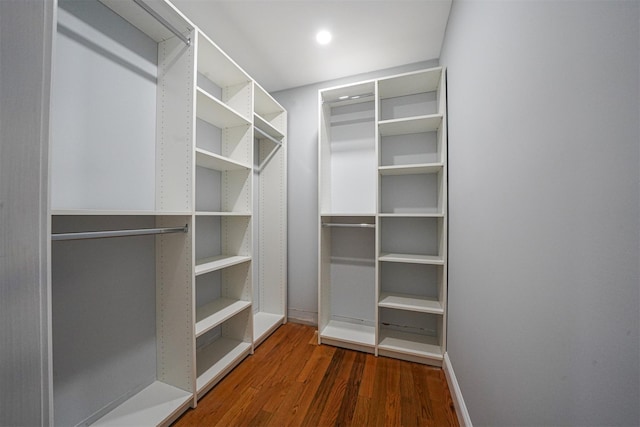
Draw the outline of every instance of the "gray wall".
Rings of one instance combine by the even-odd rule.
[[[48,330],[49,304],[47,263],[48,251],[47,242],[48,230],[47,200],[48,170],[49,111],[51,54],[52,50],[54,2],[43,0],[36,1],[2,0],[0,6],[0,426],[37,425],[48,425],[51,409],[49,404],[50,378]]]
[[[438,60],[432,60],[321,83],[291,89],[271,94],[288,110],[288,215],[289,219],[288,224],[288,316],[292,319],[317,324],[317,279],[318,243],[317,234],[318,212],[318,152],[318,90],[329,87],[436,66]]]
[[[639,425],[639,164],[639,3],[635,1],[547,2],[454,1],[440,63],[448,67],[450,232],[448,352],[474,425]]]

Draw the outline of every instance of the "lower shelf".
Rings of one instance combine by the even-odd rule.
[[[263,312],[258,312],[253,315],[254,322],[253,331],[253,336],[254,344],[257,345],[260,343],[280,325],[284,322],[284,315],[275,314]]]
[[[371,346],[371,347],[375,346],[375,327],[335,320],[331,320],[325,328],[320,333],[321,340],[323,338],[345,342],[360,345]]]
[[[134,426],[155,426],[172,422],[191,402],[193,398],[193,394],[180,389],[158,381],[156,381],[135,395],[95,422],[92,426],[123,426],[127,425]]]
[[[386,350],[403,354],[438,360],[443,360],[443,354],[442,347],[440,346],[436,337],[404,332],[388,329],[380,329],[379,334],[379,350]]]
[[[250,306],[252,302],[225,298],[220,298],[202,307],[199,307],[196,312],[196,325],[195,327],[196,337],[198,337]]]
[[[251,353],[251,343],[245,342],[224,337],[220,337],[215,341],[207,346],[197,350],[196,358],[197,362],[197,379],[196,384],[198,397],[205,393],[244,358]]]

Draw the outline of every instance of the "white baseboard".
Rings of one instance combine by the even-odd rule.
[[[288,311],[288,321],[295,323],[298,323],[317,327],[318,324],[317,313],[302,310],[289,308]]]
[[[466,406],[450,360],[448,353],[445,353],[444,358],[443,368],[452,397],[458,420],[461,427],[473,427],[468,411]]]

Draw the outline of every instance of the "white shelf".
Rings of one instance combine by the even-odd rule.
[[[413,254],[384,253],[383,253],[382,252],[377,260],[387,262],[412,263],[423,264],[440,265],[444,265],[444,259],[440,256],[436,256]]]
[[[225,212],[203,211],[198,211],[194,214],[197,216],[215,216],[213,217],[222,216],[220,217],[229,216],[246,217],[250,217],[252,214],[249,212]]]
[[[198,337],[232,317],[248,307],[252,304],[248,301],[236,300],[225,298],[219,298],[208,304],[196,309],[196,322],[195,329],[196,337]]]
[[[56,209],[51,211],[51,216],[180,216],[191,215],[191,212],[186,211],[184,212],[167,212],[146,210],[142,211],[138,210],[101,210],[79,209]]]
[[[255,91],[254,94],[254,111],[261,116],[265,116],[275,114],[280,114],[284,112],[284,108],[268,94],[268,92],[261,87],[257,82],[254,82]]]
[[[250,126],[251,122],[240,114],[219,100],[200,88],[197,88],[196,105],[196,116],[201,119],[221,129],[242,126]]]
[[[219,380],[227,371],[238,363],[251,352],[251,343],[245,342],[224,337],[220,337],[207,346],[197,350],[196,356],[197,362],[197,375],[196,386],[198,393],[204,389],[210,384]]]
[[[197,59],[197,70],[221,88],[235,86],[241,84],[250,82],[252,79],[227,55],[212,41],[204,33],[199,32]]]
[[[192,393],[180,389],[158,381],[156,381],[135,395],[95,422],[92,426],[155,426],[163,424],[179,413],[181,408],[191,401],[193,397]]]
[[[196,147],[196,165],[202,167],[209,169],[220,171],[243,170],[247,170],[251,169],[251,166],[230,159]]]
[[[284,134],[277,129],[269,122],[257,114],[254,114],[254,125],[261,130],[272,137],[277,140],[281,140],[284,138]]]
[[[235,265],[250,261],[252,257],[241,255],[221,255],[208,258],[197,260],[195,268],[195,274],[196,276],[229,267]]]
[[[104,4],[155,41],[158,42],[174,37],[174,33],[169,30],[156,19],[132,1],[112,0],[99,0]],[[170,3],[166,1],[156,1],[152,2],[146,1],[145,4],[150,7],[159,15],[182,33],[188,33],[196,27],[181,13]]]
[[[388,136],[422,133],[437,131],[440,127],[442,123],[443,115],[441,114],[429,115],[404,118],[385,120],[378,121],[380,136]]]
[[[378,305],[380,307],[401,310],[414,311],[441,315],[445,313],[441,303],[437,300],[420,296],[394,293],[382,292],[380,295],[380,299]]]
[[[268,313],[264,312],[259,312],[253,314],[254,323],[253,332],[253,336],[254,342],[261,341],[264,335],[268,334],[284,322],[284,315]]]
[[[441,172],[443,169],[443,163],[426,163],[424,164],[401,165],[387,166],[380,166],[378,169],[380,174],[386,176],[408,175],[419,174],[432,174]]]
[[[442,71],[442,67],[438,67],[427,70],[407,73],[379,80],[378,87],[379,98],[384,99],[436,91],[440,82]]]
[[[375,92],[375,84],[373,80],[353,84],[349,84],[325,89],[320,92],[321,93],[322,101],[326,103],[335,103],[341,105],[345,105],[350,103],[354,103],[368,101],[373,101],[372,97]]]
[[[371,346],[375,346],[375,327],[366,325],[334,320],[331,320],[325,328],[320,333],[321,338],[337,340],[354,344]]]
[[[444,213],[435,211],[434,212],[412,213],[382,213],[378,214],[379,217],[400,218],[440,218],[444,217]]]
[[[374,213],[369,213],[371,212],[365,213],[330,213],[326,212],[321,214],[322,217],[374,217],[377,215]]]
[[[443,360],[443,354],[442,347],[439,345],[436,337],[429,336],[410,333],[381,328],[379,333],[380,339],[378,347],[381,350],[391,351],[409,355],[439,360]]]

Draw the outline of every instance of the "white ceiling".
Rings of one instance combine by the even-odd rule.
[[[171,0],[174,4],[208,35],[248,73],[270,92],[440,57],[439,56],[452,0],[196,0]],[[330,30],[334,40],[327,46],[320,46],[315,41],[315,33],[322,28]]]

